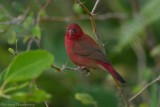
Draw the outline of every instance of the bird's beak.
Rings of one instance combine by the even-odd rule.
[[[69,29],[69,33],[70,35],[74,35],[75,33],[75,31],[73,29]]]

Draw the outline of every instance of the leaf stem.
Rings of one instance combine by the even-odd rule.
[[[8,93],[8,92],[16,90],[21,89],[28,85],[30,83],[27,82],[18,86],[13,87],[5,89],[4,92],[4,93]]]
[[[1,87],[0,88],[0,93],[3,93],[3,91],[7,83],[7,81],[4,81]]]
[[[0,96],[7,99],[11,99],[11,96],[3,94],[4,93],[0,93]]]
[[[2,86],[0,88],[0,97],[4,97],[4,98],[8,99],[12,98],[9,96],[4,94],[4,91],[3,91],[7,83],[7,81],[6,81],[4,82],[3,82]]]

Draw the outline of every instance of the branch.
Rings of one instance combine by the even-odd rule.
[[[81,71],[87,68],[83,67],[85,66],[74,68],[68,67],[65,65],[64,65],[60,68],[52,64],[51,67],[58,71],[70,70],[75,71]]]
[[[56,70],[58,71],[62,71],[61,68],[57,67],[56,66],[52,64],[51,67]]]
[[[93,30],[94,34],[95,33],[97,32],[94,19],[93,15],[92,15],[88,9],[80,0],[76,0],[77,3],[83,8],[90,18]]]
[[[135,14],[139,11],[139,7],[138,0],[131,0],[132,11],[134,15]]]
[[[160,81],[160,74],[158,77],[149,83],[144,86],[139,92],[129,99],[129,102],[131,102],[138,96],[145,90],[150,86],[156,82]]]
[[[101,0],[97,0],[91,12],[91,14],[94,14],[95,11],[100,1]]]
[[[36,21],[36,24],[39,24],[40,20],[41,12],[43,12],[45,10],[52,0],[47,0],[46,2],[41,8],[38,13]]]
[[[51,1],[52,0],[47,0],[45,4],[42,6],[37,15],[37,18],[35,20],[35,24],[38,25],[39,25],[41,14],[42,10],[43,12],[47,6],[48,6]],[[36,43],[39,49],[40,47],[40,39],[37,39],[33,37],[32,36],[28,42],[27,47],[27,51],[29,51],[31,47],[33,42],[37,42]]]
[[[105,53],[105,50],[102,42],[99,35],[98,35],[96,27],[95,22],[93,15],[88,9],[80,0],[76,0],[77,3],[83,8],[90,18],[91,23],[92,25],[93,33],[94,33],[98,43],[104,53]],[[93,12],[95,10],[98,4],[98,2],[96,2],[96,4],[94,5],[94,9]]]
[[[27,46],[27,50],[28,52],[31,48],[31,46],[34,40],[33,36],[28,42]]]
[[[93,32],[95,35],[99,45],[104,53],[105,55],[105,49],[103,44],[101,40],[99,35],[98,35],[96,27],[95,22],[93,15],[94,12],[98,5],[99,1],[100,0],[97,0],[92,10],[92,12],[90,12],[80,0],[76,0],[76,1],[86,12],[90,18],[93,30]],[[124,92],[123,91],[123,90],[120,83],[116,80],[115,80],[117,87],[119,90],[121,94],[121,95],[123,98],[126,104],[126,107],[129,107],[130,105],[128,100]]]
[[[52,0],[46,0],[46,3],[42,6],[37,15],[36,23],[34,24],[39,25],[41,14],[46,8],[50,3]],[[38,40],[35,39],[35,42],[36,42],[38,47],[40,48],[40,39],[36,39]],[[48,102],[45,100],[44,102],[46,107],[49,107]],[[31,45],[34,39],[32,40],[31,38]],[[37,88],[36,86],[37,90],[39,90],[38,87]]]
[[[119,81],[113,78],[115,82],[119,92],[120,92],[121,95],[125,103],[126,107],[130,107],[130,104],[127,97],[126,96],[126,95],[123,90],[122,86],[119,82]]]
[[[74,21],[85,20],[89,20],[91,19],[87,16],[89,15],[81,15],[77,17],[73,16],[60,17],[56,16],[50,17],[43,17],[40,19],[40,23],[51,21],[49,22],[56,22],[54,21],[59,22],[63,22]],[[125,13],[105,13],[107,14],[103,14],[94,16],[95,21],[96,20],[100,20],[100,21],[114,18],[117,19],[124,19],[128,17]]]
[[[29,11],[29,8],[28,8],[26,9],[25,9],[24,13],[19,15],[20,16],[14,17],[12,17],[11,20],[3,22],[0,22],[0,24],[10,25],[13,24],[21,24],[24,20]]]

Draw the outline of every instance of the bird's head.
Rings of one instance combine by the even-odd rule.
[[[74,23],[70,24],[67,26],[66,33],[67,38],[72,39],[76,39],[81,36],[82,36],[83,32],[79,25]]]

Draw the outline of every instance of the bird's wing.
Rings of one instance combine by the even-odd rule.
[[[84,36],[86,37],[79,39],[81,40],[77,40],[75,43],[75,45],[73,49],[73,50],[76,55],[80,55],[81,56],[90,58],[96,60],[111,64],[111,61],[109,61],[101,50],[100,48],[92,38],[88,36]]]

